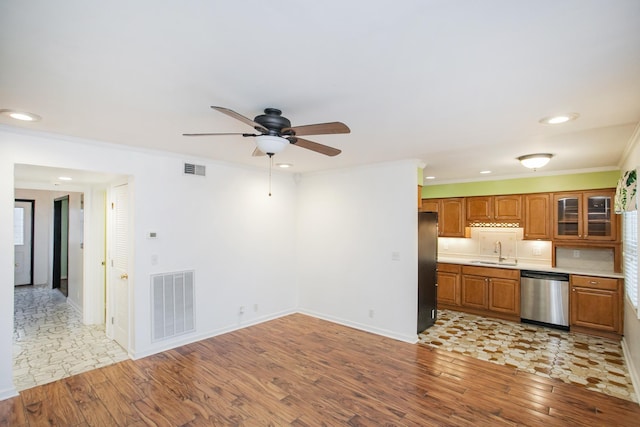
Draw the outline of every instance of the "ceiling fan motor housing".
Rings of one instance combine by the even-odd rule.
[[[261,125],[269,131],[269,135],[273,135],[280,136],[282,129],[291,127],[291,122],[285,117],[281,116],[281,110],[273,108],[266,108],[264,111],[265,114],[259,115],[255,117],[254,122],[255,122]]]

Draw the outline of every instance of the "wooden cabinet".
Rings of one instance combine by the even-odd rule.
[[[484,222],[493,220],[493,197],[489,196],[479,196],[475,197],[466,197],[466,221],[480,221]]]
[[[460,285],[461,291],[460,303],[462,310],[476,314],[485,315],[516,321],[520,321],[520,291],[519,270],[484,267],[463,266]]]
[[[466,198],[466,221],[471,222],[520,222],[522,218],[522,195],[503,195],[501,196],[478,196]]]
[[[460,280],[461,266],[458,264],[454,264],[438,263],[437,268],[437,284],[438,282],[437,299],[438,307],[448,307],[455,308],[460,305]]]
[[[550,197],[550,193],[542,193],[538,194],[528,194],[524,195],[524,240],[551,240],[552,235],[551,230]]]
[[[619,338],[623,331],[623,281],[619,279],[576,275],[570,275],[571,284],[570,305],[570,327],[572,331],[581,332],[608,337]]]
[[[421,211],[438,212],[438,237],[465,237],[465,226],[464,222],[465,202],[465,198],[445,198],[443,199],[423,199]]]
[[[618,218],[613,209],[615,190],[605,190],[558,193],[553,194],[553,215],[554,229],[553,238],[559,240],[619,241],[618,230]]]

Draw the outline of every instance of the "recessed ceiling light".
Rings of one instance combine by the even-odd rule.
[[[281,168],[289,168],[293,166],[293,164],[287,163],[277,163],[276,165]]]
[[[545,124],[560,124],[577,119],[580,115],[577,113],[568,113],[566,114],[561,114],[559,115],[546,117],[539,120],[540,123]]]
[[[73,179],[70,177],[65,176],[62,176],[58,177],[59,180],[64,181],[70,181]]]
[[[10,117],[17,120],[26,121],[37,121],[41,120],[41,117],[37,115],[32,113],[14,110],[8,109],[0,109],[0,114]]]
[[[493,172],[489,170],[484,170],[479,172],[481,173],[479,174],[489,174]]]
[[[427,176],[423,179],[428,180],[432,180],[436,178],[435,176]]]

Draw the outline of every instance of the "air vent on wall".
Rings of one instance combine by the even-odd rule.
[[[152,336],[152,340],[156,341],[168,338],[195,330],[195,287],[193,270],[180,272],[151,275]]]
[[[197,165],[188,163],[184,163],[184,174],[189,175],[205,176],[206,174],[206,166],[202,165]]]

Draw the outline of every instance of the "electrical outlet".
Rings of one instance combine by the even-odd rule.
[[[370,309],[369,312],[369,317],[372,318],[374,317],[375,313],[373,309]]]
[[[254,312],[257,312],[259,309],[259,307],[257,303],[255,304],[254,304],[253,308]]]
[[[539,247],[534,247],[533,250],[533,256],[541,256],[541,248]]]
[[[573,253],[573,257],[576,258],[580,258],[580,250],[574,250]]]
[[[240,315],[244,314],[245,308],[244,306],[240,306],[239,309],[239,313]]]

